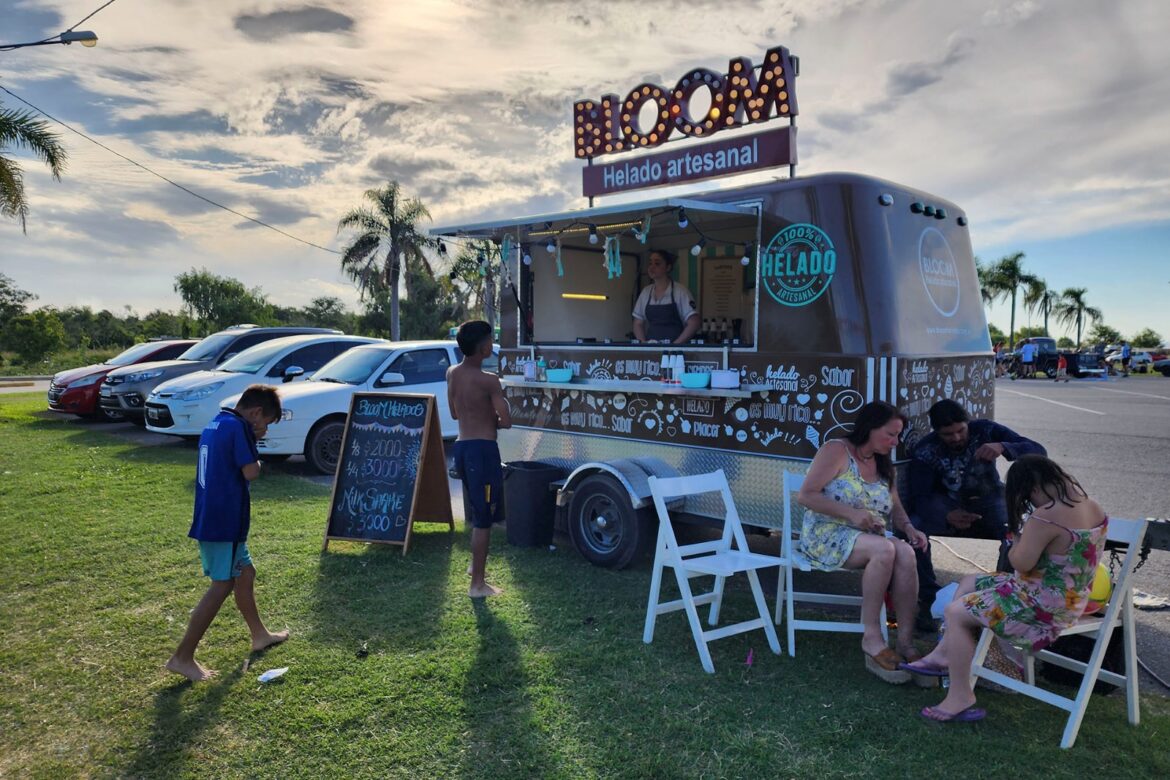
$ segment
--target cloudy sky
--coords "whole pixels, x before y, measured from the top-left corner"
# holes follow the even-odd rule
[[[959,202],[969,215],[975,252],[986,261],[1023,250],[1026,268],[1057,289],[1083,285],[1107,322],[1127,335],[1150,326],[1170,340],[1170,130],[1170,3],[1160,0],[763,0],[752,2],[643,0],[118,0],[79,28],[97,32],[99,47],[49,46],[0,52],[0,85],[113,149],[214,200],[324,247],[339,248],[336,221],[369,188],[395,178],[430,207],[436,225],[581,207],[579,163],[570,156],[572,99],[624,91],[643,80],[672,85],[691,66],[723,71],[732,55],[758,61],[768,47],[782,43],[800,56],[800,174],[852,170],[891,179]],[[71,156],[66,177],[55,183],[34,161],[25,161],[31,211],[27,237],[11,222],[0,223],[0,270],[49,305],[178,309],[173,277],[196,266],[261,287],[275,304],[302,305],[325,293],[356,304],[354,289],[338,271],[337,256],[283,237],[198,200],[58,126]],[[33,41],[64,31],[105,0],[0,0],[0,43]],[[1005,306],[990,317],[1006,330]],[[4,107],[21,107],[11,96],[0,93]]]

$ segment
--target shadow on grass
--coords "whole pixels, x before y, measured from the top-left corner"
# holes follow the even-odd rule
[[[555,773],[550,762],[550,747],[535,713],[529,689],[532,683],[522,661],[519,642],[506,621],[494,613],[491,599],[472,599],[479,641],[474,660],[466,676],[463,695],[466,715],[466,740],[461,777],[478,778],[493,776],[550,777]]]
[[[196,684],[187,681],[177,682],[159,691],[154,697],[154,717],[147,740],[139,746],[122,775],[132,777],[175,777],[190,773],[187,750],[207,729],[221,724],[220,710],[225,699],[244,674],[241,666],[231,672],[215,678],[210,682],[197,684],[205,693],[203,698],[188,708],[184,708],[184,700],[196,693]]]
[[[448,597],[448,570],[456,532],[449,533],[444,530],[422,532],[416,525],[406,557],[399,546],[330,541],[328,550],[320,555],[318,570],[311,594],[313,622],[312,639],[328,644],[365,648],[370,653],[389,646],[397,652],[408,650],[429,650],[441,630],[441,616]]]

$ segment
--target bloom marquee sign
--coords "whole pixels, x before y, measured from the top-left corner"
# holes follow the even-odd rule
[[[678,138],[707,138],[722,131],[762,123],[778,118],[792,119],[798,113],[795,86],[797,60],[782,46],[768,50],[758,69],[745,57],[732,58],[725,75],[706,68],[694,68],[681,77],[673,89],[647,82],[636,86],[622,100],[613,94],[603,95],[600,100],[578,100],[574,107],[574,141],[576,158],[590,160],[613,153],[660,146],[677,133]],[[786,160],[775,155],[743,154],[738,155],[753,166],[683,164],[675,168],[680,177],[644,177],[599,173],[593,186],[586,176],[586,196],[720,175],[771,165],[795,163],[795,140],[789,132],[783,142]],[[690,147],[683,160],[715,158],[704,146]],[[708,105],[700,116],[695,116],[690,104],[701,91]],[[725,160],[733,147],[738,152],[743,146],[721,143]],[[621,168],[625,172],[633,163],[627,162]],[[598,187],[602,181],[614,186]],[[620,180],[625,185],[613,185]]]

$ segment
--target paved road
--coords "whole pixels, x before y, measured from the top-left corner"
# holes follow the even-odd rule
[[[1170,517],[1170,379],[1155,375],[1103,380],[1076,380],[1060,384],[1040,380],[1022,381],[999,380],[996,400],[997,420],[1019,432],[1044,444],[1052,457],[1064,465],[1114,517]],[[1158,611],[1138,611],[1139,657],[1162,679],[1170,683],[1170,608]],[[994,568],[996,545],[991,541],[943,539],[950,549],[936,549],[936,567],[943,582],[974,570],[974,566],[957,555],[985,568]],[[1155,595],[1170,596],[1170,552],[1154,550],[1135,578],[1136,588]],[[147,446],[192,447],[176,438],[151,433],[128,424],[99,424],[70,418],[74,424],[103,429]],[[299,455],[276,467],[328,487],[332,479],[313,475]],[[455,516],[463,517],[459,482],[449,482]],[[1170,694],[1147,674],[1143,674],[1142,690]],[[46,387],[20,387],[12,392],[45,391]]]

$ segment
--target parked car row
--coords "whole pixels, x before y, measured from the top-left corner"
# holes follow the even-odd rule
[[[50,409],[113,421],[128,419],[154,432],[195,439],[222,407],[233,407],[246,386],[259,382],[277,385],[283,408],[282,420],[257,444],[263,459],[275,461],[302,454],[311,468],[323,474],[335,473],[340,456],[345,420],[353,394],[362,391],[402,391],[435,395],[442,437],[455,438],[458,424],[451,416],[446,393],[446,370],[461,358],[455,341],[390,342],[382,339],[346,335],[334,330],[315,328],[261,328],[238,325],[197,342],[176,340],[136,345],[107,363],[57,374],[49,388]],[[89,407],[77,399],[89,397]],[[489,360],[484,369],[496,370]]]

